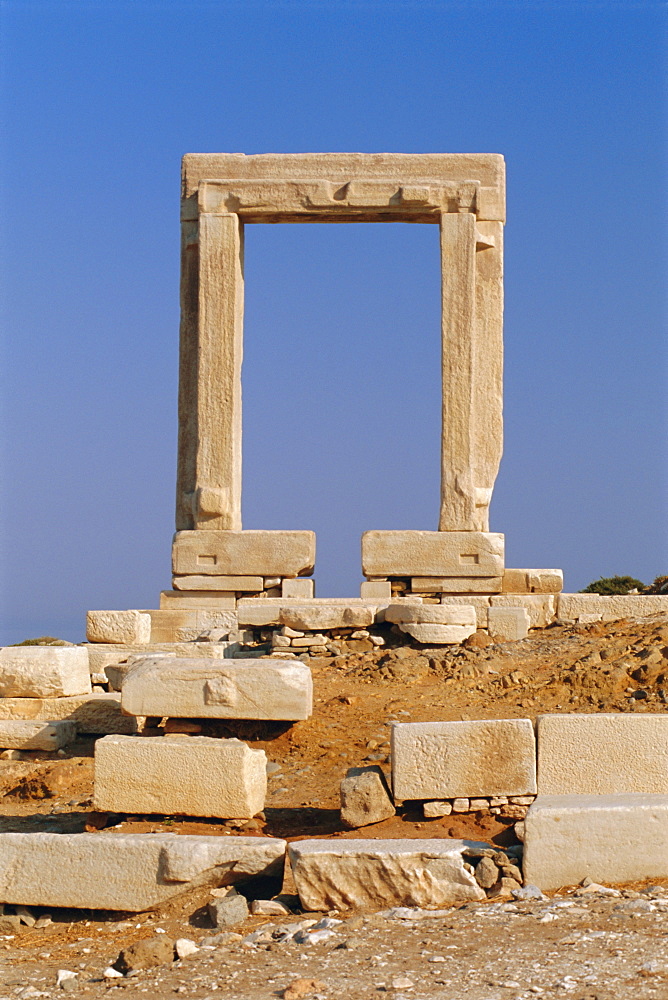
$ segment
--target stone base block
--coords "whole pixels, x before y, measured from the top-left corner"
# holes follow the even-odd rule
[[[540,715],[537,720],[538,767],[538,791],[540,795],[652,793],[668,795],[668,714],[617,714],[607,713],[585,714]]]
[[[476,627],[476,615],[474,606],[462,604],[412,604],[407,603],[391,604],[385,609],[385,621],[401,625],[406,623],[415,624],[428,624],[466,626]]]
[[[584,619],[591,621],[597,619],[589,616],[601,616],[597,620],[610,621],[625,618],[643,617],[668,612],[668,595],[632,595],[602,596],[594,594],[560,594],[557,600],[557,615],[560,620],[568,622],[578,622]]]
[[[126,611],[89,611],[87,615],[86,637],[89,642],[116,643],[146,643],[150,641],[151,635],[151,622],[147,614],[136,610]]]
[[[176,532],[173,545],[173,571],[175,575],[231,576],[240,575],[271,577],[288,577],[307,576],[312,572],[315,562],[315,533],[310,531],[241,531],[196,530]]]
[[[453,799],[459,797],[520,796],[536,793],[535,739],[532,723],[526,719],[417,723],[395,723],[392,727],[392,782],[395,801]]]
[[[304,663],[267,659],[253,659],[212,661],[199,658],[147,657],[134,665],[126,674],[122,689],[122,709],[131,715],[182,718],[210,718],[276,720],[296,721],[308,718],[312,712],[312,682],[310,669]]]
[[[668,795],[621,794],[617,795],[540,795],[530,808],[525,821],[523,865],[525,884],[534,884],[545,890],[577,884],[587,877],[598,883],[620,883],[639,880],[668,877]]]
[[[219,739],[204,737],[165,736],[158,738],[109,736],[95,742],[95,809],[126,813],[153,813],[224,818],[251,818],[264,808],[267,783],[265,751],[251,748],[237,739]]]
[[[75,695],[82,695],[92,693],[87,649],[79,646],[62,647],[52,646],[24,646],[20,647],[0,647],[0,698],[48,698]]]
[[[0,698],[0,720],[18,719],[49,722],[67,719],[75,722],[79,733],[90,734],[134,734],[143,724],[144,719],[131,717],[122,713],[120,695],[115,692],[56,698]]]
[[[163,643],[195,640],[204,632],[213,629],[232,631],[237,629],[238,622],[235,609],[233,607],[219,610],[203,609],[177,610],[179,609],[151,610],[145,612],[149,617],[151,624],[150,638],[152,643]]]
[[[516,641],[526,638],[529,630],[530,620],[528,612],[525,607],[490,607],[488,611],[488,630],[490,637],[500,642],[511,641]]]
[[[195,575],[173,576],[173,585],[175,590],[184,592],[201,591],[232,593],[242,592],[254,593],[263,591],[265,587],[264,578],[260,576],[253,576],[209,575],[197,574]]]
[[[555,595],[539,594],[524,595],[512,594],[502,594],[500,595],[493,595],[489,598],[491,607],[524,607],[529,614],[530,628],[543,628],[555,621]]]
[[[498,594],[502,592],[502,576],[488,577],[461,576],[463,577],[412,577],[411,582],[411,591],[416,593],[437,594],[447,595],[452,594]]]
[[[503,593],[518,594],[559,594],[563,589],[563,572],[559,569],[518,569],[506,568],[503,575]]]
[[[504,565],[504,534],[483,532],[429,531],[368,531],[362,535],[362,558],[364,576],[415,577],[497,577],[502,576]]]
[[[489,848],[487,844],[445,839],[421,840],[314,840],[293,841],[288,849],[295,884],[304,911],[361,909],[374,910],[390,906],[409,906],[431,909],[459,901],[484,899],[485,894],[475,881],[474,875],[464,868],[464,851],[470,847]]]
[[[154,908],[168,899],[196,886],[223,886],[257,876],[280,876],[286,847],[285,840],[259,837],[214,837],[165,834],[80,833],[74,834],[36,833],[1,833],[0,838],[0,899],[7,903],[35,906],[85,908],[137,912]]]
[[[35,722],[20,720],[0,720],[0,749],[38,750],[55,751],[73,742],[77,736],[77,726],[73,721],[69,720],[50,722]]]
[[[476,626],[426,624],[418,623],[406,623],[398,626],[402,631],[421,643],[428,645],[441,645],[460,644],[476,631]]]
[[[186,610],[217,610],[234,611],[236,607],[236,592],[206,590],[202,591],[180,591],[172,590],[160,592],[159,610],[173,611]]]

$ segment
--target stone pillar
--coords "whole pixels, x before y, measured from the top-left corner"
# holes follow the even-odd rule
[[[177,501],[177,528],[241,530],[241,370],[243,347],[243,226],[237,214],[213,214],[200,212],[198,227],[198,249],[195,253],[184,237],[182,273],[183,279],[179,417],[179,495]]]

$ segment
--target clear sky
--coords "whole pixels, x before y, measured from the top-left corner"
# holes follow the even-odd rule
[[[507,160],[505,450],[493,502],[491,528],[506,533],[507,566],[562,567],[570,591],[602,575],[631,574],[647,582],[668,570],[668,500],[666,296],[666,5],[660,2],[512,2],[352,0],[115,2],[3,0],[2,9],[4,404],[2,612],[0,643],[46,633],[80,641],[87,609],[157,608],[159,591],[169,587],[176,453],[180,157],[186,152],[388,151],[500,152]],[[315,529],[318,535],[317,592],[322,596],[359,594],[361,531],[372,528],[436,528],[439,503],[439,274],[437,226],[248,226],[244,390],[244,527]]]

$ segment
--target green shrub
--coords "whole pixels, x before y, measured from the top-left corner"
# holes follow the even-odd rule
[[[601,595],[625,595],[635,589],[641,592],[645,590],[645,584],[635,578],[628,576],[615,576],[611,578],[601,578],[591,583],[579,593],[595,593]]]
[[[64,640],[49,636],[43,636],[37,638],[27,639],[19,643],[11,644],[13,646],[33,646],[37,645],[42,646],[42,645],[59,646],[71,645],[72,644]]]

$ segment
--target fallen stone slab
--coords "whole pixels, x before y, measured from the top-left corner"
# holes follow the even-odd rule
[[[87,613],[86,637],[89,642],[118,643],[149,643],[151,638],[151,623],[150,616],[138,610],[115,611],[103,610],[94,610]]]
[[[173,571],[176,576],[232,576],[295,577],[312,573],[315,562],[315,533],[311,531],[215,530],[183,530],[175,534],[172,551]]]
[[[426,604],[392,603],[385,609],[385,621],[397,624],[432,624],[476,627],[476,614],[475,609],[472,605],[460,604]]]
[[[288,850],[295,885],[305,911],[360,909],[373,910],[388,906],[414,906],[432,909],[447,903],[485,898],[485,893],[477,884],[473,874],[464,868],[463,852],[471,846],[488,848],[489,844],[478,844],[469,841],[444,839],[422,840],[327,840],[311,839],[290,843]]]
[[[224,818],[251,818],[264,808],[267,784],[266,757],[264,750],[250,748],[238,739],[219,739],[200,736],[166,736],[151,738],[111,735],[97,741],[95,745],[95,770],[94,793],[95,808],[102,811],[126,813],[153,813]]]
[[[54,721],[50,722],[15,720],[0,720],[0,748],[5,749],[34,750],[43,750],[50,751],[57,750],[73,742],[77,736],[77,728],[76,723],[70,720]]]
[[[179,718],[218,718],[280,720],[293,721],[307,719],[312,713],[312,681],[310,669],[304,663],[271,659],[215,660],[174,657],[147,657],[134,664],[124,678],[121,695],[123,710],[131,715]]]
[[[395,801],[416,800],[440,800],[464,797],[514,796],[536,794],[535,738],[532,723],[528,719],[416,723],[393,723],[391,736],[392,784]]]
[[[668,878],[668,795],[622,794],[618,795],[540,795],[530,808],[524,823],[524,847],[523,866],[525,883],[533,883],[543,890],[576,884],[588,877],[596,882],[619,883],[654,878]]]
[[[87,650],[79,646],[60,647],[56,646],[27,646],[23,647],[0,647],[0,698],[46,698],[92,693]]]
[[[49,722],[67,719],[75,722],[79,733],[96,735],[136,733],[145,721],[141,718],[133,718],[121,712],[121,695],[114,692],[57,698],[0,698],[0,720],[17,719]]]
[[[593,594],[562,594],[557,597],[557,617],[563,621],[579,621],[583,616],[600,615],[600,620],[610,621],[628,617],[635,618],[668,612],[668,595],[617,595],[605,596]]]
[[[378,765],[350,768],[340,785],[341,819],[346,827],[357,828],[380,822],[395,815],[395,809],[384,773]]]
[[[538,775],[538,795],[650,793],[668,795],[668,714],[574,713],[542,715],[537,718]]]
[[[107,666],[126,664],[131,657],[153,655],[160,652],[182,657],[225,658],[230,644],[226,642],[213,642],[208,640],[202,641],[153,643],[147,644],[91,644],[87,646],[91,677],[100,679],[99,683],[104,683],[104,673]]]
[[[70,834],[40,833],[0,833],[0,901],[28,905],[104,909],[137,912],[150,909],[191,887],[204,885],[217,886],[232,884],[253,876],[280,876],[287,842],[279,839],[258,837],[215,837],[166,834],[123,834],[110,832]]]
[[[427,645],[431,644],[435,645],[460,644],[476,632],[476,625],[444,625],[415,623],[407,623],[398,626],[401,631],[412,636],[416,641]]]

